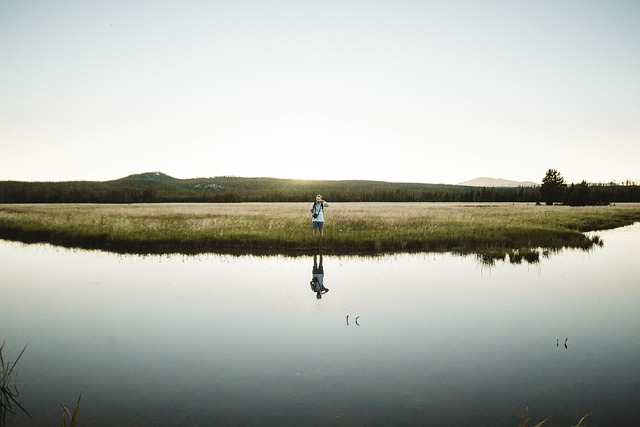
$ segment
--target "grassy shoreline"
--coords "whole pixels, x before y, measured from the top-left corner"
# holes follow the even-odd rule
[[[62,246],[104,250],[122,253],[180,253],[301,254],[318,251],[319,246],[313,239],[308,211],[310,203],[256,203],[224,204],[143,204],[121,205],[87,204],[20,204],[0,205],[0,238],[25,242],[46,242]],[[586,236],[584,232],[615,228],[640,221],[640,204],[623,204],[599,207],[536,206],[532,204],[412,203],[332,203],[326,213],[325,238],[321,249],[326,253],[355,254],[371,254],[401,252],[451,252],[496,258],[526,256],[538,250],[552,251],[564,248],[590,248],[599,241]]]

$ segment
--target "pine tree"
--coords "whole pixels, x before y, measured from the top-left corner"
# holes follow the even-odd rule
[[[542,180],[542,184],[540,188],[540,193],[546,204],[551,205],[556,202],[562,202],[567,186],[564,179],[558,171],[554,169],[549,169]]]

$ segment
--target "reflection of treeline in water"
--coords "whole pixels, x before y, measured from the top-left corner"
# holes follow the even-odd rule
[[[375,181],[320,181],[262,178],[222,177],[187,179],[177,179],[161,173],[145,173],[111,181],[32,182],[0,181],[0,203],[133,203],[174,202],[295,202],[311,200],[316,193],[327,194],[328,200],[339,202],[537,202],[542,200],[539,187],[474,187],[458,185],[411,183],[399,183]],[[611,202],[640,202],[640,185],[633,182],[622,184],[605,184],[589,185],[591,197],[605,204]]]

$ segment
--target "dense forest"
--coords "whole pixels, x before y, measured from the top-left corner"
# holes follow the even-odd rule
[[[16,181],[0,181],[0,203],[143,203],[166,202],[291,202],[312,201],[317,193],[322,193],[327,201],[346,202],[363,202],[367,201],[386,202],[540,202],[542,198],[538,187],[476,187],[457,185],[410,183],[399,183],[357,180],[331,181],[264,178],[221,177],[188,179],[177,179],[161,173],[142,173],[111,181],[26,182]],[[640,202],[640,186],[632,181],[622,184],[589,184],[589,190],[594,200],[601,204],[612,202]]]

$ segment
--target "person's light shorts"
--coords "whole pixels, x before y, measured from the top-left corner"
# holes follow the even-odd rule
[[[312,221],[313,229],[316,230],[323,230],[323,228],[324,222],[320,221]]]

